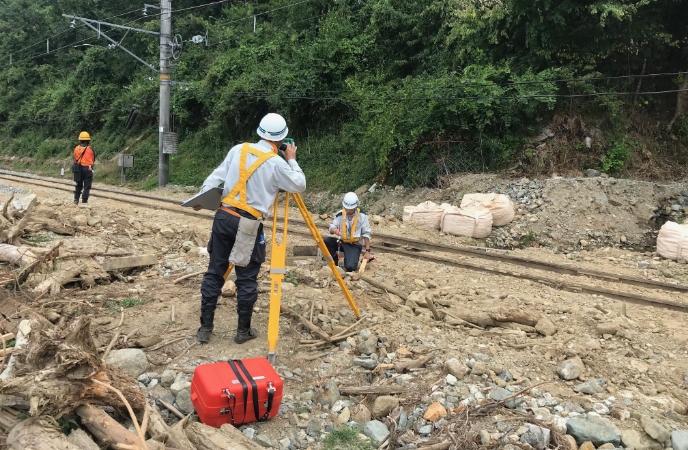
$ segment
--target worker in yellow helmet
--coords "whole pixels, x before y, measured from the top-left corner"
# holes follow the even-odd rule
[[[257,330],[251,327],[253,308],[258,296],[258,285],[257,278],[262,264],[265,260],[266,245],[263,233],[262,220],[274,202],[279,190],[295,193],[302,193],[306,187],[306,178],[296,159],[297,147],[292,144],[285,144],[282,158],[277,154],[289,132],[285,119],[281,115],[270,113],[261,120],[257,133],[261,138],[260,142],[239,144],[231,149],[224,160],[203,183],[202,192],[224,185],[222,203],[215,215],[208,250],[210,257],[209,266],[201,287],[201,325],[197,333],[198,343],[207,343],[214,328],[214,316],[218,299],[225,281],[224,276],[231,262],[235,267],[236,276],[238,325],[234,343],[241,344],[257,337]]]
[[[79,136],[79,145],[76,146],[73,153],[74,162],[72,170],[76,187],[74,193],[74,204],[78,206],[80,195],[84,204],[88,203],[93,177],[93,166],[95,162],[96,156],[95,152],[90,145],[91,138],[88,132],[82,131]]]

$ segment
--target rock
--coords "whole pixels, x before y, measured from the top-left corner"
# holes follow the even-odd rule
[[[621,439],[617,429],[610,420],[592,416],[586,417],[577,417],[570,419],[567,423],[567,433],[573,436],[579,444],[589,441],[598,446],[607,443],[611,443],[618,447]]]
[[[276,448],[277,444],[265,434],[258,434],[255,438],[255,442],[263,447],[268,448]]]
[[[170,391],[175,395],[181,391],[185,389],[190,389],[191,383],[188,377],[184,373],[179,373],[174,383],[170,387]]]
[[[575,440],[572,436],[568,435],[564,435],[563,438],[566,442],[568,444],[569,450],[579,450],[578,446]]]
[[[88,224],[88,217],[84,215],[77,215],[72,218],[72,223],[76,226],[87,226]]]
[[[333,380],[329,380],[323,387],[321,391],[317,397],[316,402],[322,405],[332,406],[341,399],[341,396],[337,384]]]
[[[101,218],[96,216],[96,217],[89,218],[87,222],[87,225],[91,227],[94,227],[101,224],[102,223],[102,219]]]
[[[566,360],[561,363],[557,369],[557,373],[562,379],[567,380],[572,380],[576,379],[583,373],[584,369],[584,365],[580,357],[576,357]]]
[[[365,423],[363,427],[363,434],[371,439],[373,444],[376,448],[380,446],[386,440],[390,433],[386,425],[381,422],[377,420],[373,420]]]
[[[688,430],[679,430],[671,432],[671,441],[673,450],[688,450]]]
[[[418,433],[422,436],[426,436],[432,433],[433,426],[431,425],[425,425],[421,427],[420,427],[418,431]]]
[[[168,369],[162,373],[161,380],[161,382],[160,382],[163,387],[168,388],[175,382],[177,375],[175,371]]]
[[[633,448],[635,450],[659,450],[663,448],[659,443],[653,441],[646,436],[642,435],[638,431],[630,429],[622,430],[621,436],[622,442],[625,447]]]
[[[449,374],[445,377],[445,382],[446,384],[451,386],[455,386],[458,381],[456,376]]]
[[[190,241],[184,241],[181,246],[183,251],[188,253],[192,248],[196,246],[196,245],[194,242]]]
[[[592,395],[595,394],[604,392],[604,384],[607,382],[603,379],[592,379],[580,384],[574,388],[574,392]]]
[[[254,439],[256,434],[256,430],[255,429],[251,427],[248,427],[241,431],[248,439],[252,440]]]
[[[31,203],[37,198],[36,194],[27,194],[29,195],[24,195],[13,198],[11,204],[14,209],[20,212],[25,212]]]
[[[365,424],[365,423],[370,421],[372,417],[370,410],[363,404],[359,404],[352,408],[351,409],[351,421],[355,422],[361,425]]]
[[[183,389],[176,394],[175,402],[179,408],[181,412],[186,414],[190,414],[194,412],[194,407],[191,398],[190,391],[187,389]]]
[[[450,374],[458,379],[458,380],[462,379],[469,373],[470,369],[461,362],[455,358],[451,358],[446,361],[444,365],[445,370]]]
[[[670,430],[666,428],[650,417],[645,415],[641,417],[640,423],[646,433],[655,440],[661,443],[669,441],[671,437]]]
[[[353,358],[353,364],[361,367],[365,369],[372,370],[376,368],[378,364],[376,360],[365,358]]]
[[[394,409],[399,406],[399,399],[391,396],[386,395],[384,396],[380,396],[376,398],[372,408],[372,416],[378,418],[386,416]]]
[[[548,319],[548,318],[544,317],[539,320],[535,326],[536,331],[541,334],[545,336],[550,336],[556,333],[557,329],[555,325]]]
[[[623,408],[619,407],[612,407],[610,411],[611,416],[615,419],[623,421],[624,420],[626,420],[630,418],[630,412],[627,410]]]
[[[496,401],[500,401],[512,395],[512,392],[504,388],[495,386],[490,391],[489,397]],[[514,409],[524,401],[523,398],[518,397],[507,401],[505,404],[506,407],[510,409]]]
[[[146,355],[142,349],[121,349],[111,351],[107,358],[106,364],[117,367],[126,373],[136,378],[147,370],[148,366],[148,361]]]
[[[490,371],[486,363],[481,361],[477,361],[474,365],[471,371],[471,374],[480,376],[481,375],[486,374]]]
[[[527,424],[528,428],[526,432],[521,435],[520,441],[529,444],[536,450],[543,450],[547,448],[550,440],[550,430],[545,428],[540,427],[532,424]]]
[[[594,445],[589,441],[584,443],[579,447],[579,450],[596,450]]]
[[[482,429],[479,433],[479,437],[482,445],[487,446],[491,443],[491,435],[489,431]]]
[[[232,280],[227,280],[223,285],[221,293],[222,297],[232,297],[236,294],[237,290],[235,282]]]
[[[363,354],[368,355],[375,353],[377,349],[377,337],[370,335],[372,336],[358,345],[358,349],[359,353]]]
[[[584,248],[588,246],[589,244],[590,243],[586,240],[580,240],[580,246]]]
[[[151,379],[150,375],[148,373],[144,373],[140,375],[139,374],[138,378],[136,380],[145,385],[147,385],[150,383]]]
[[[447,415],[447,411],[441,403],[435,402],[430,405],[423,416],[424,419],[433,422],[435,422]]]
[[[585,171],[585,175],[590,178],[600,177],[601,173],[600,171],[593,169],[586,169]]]
[[[160,234],[165,237],[168,238],[170,238],[174,236],[175,235],[175,231],[173,229],[166,227],[160,229]]]
[[[588,136],[584,138],[584,144],[589,150],[592,146],[592,138]]]
[[[306,434],[310,436],[316,436],[320,433],[321,429],[321,424],[319,419],[315,418],[309,421],[307,426],[306,429]]]
[[[619,324],[615,322],[608,322],[604,323],[599,323],[596,327],[597,332],[601,335],[606,335],[604,334],[612,335],[616,335],[619,330]]]
[[[349,408],[345,407],[342,411],[337,418],[337,422],[340,424],[344,424],[348,422],[351,418],[351,412]]]
[[[290,448],[291,444],[291,440],[289,438],[285,438],[279,441],[279,442],[281,450],[287,450]]]

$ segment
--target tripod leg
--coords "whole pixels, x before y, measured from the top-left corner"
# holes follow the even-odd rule
[[[277,221],[279,201],[277,197],[274,204],[274,215],[273,220],[270,271],[271,284],[270,297],[270,304],[268,328],[268,361],[274,365],[276,356],[276,350],[279,334],[279,326],[281,299],[282,282],[286,273],[286,252],[287,234],[290,194],[286,193],[285,209],[283,229],[281,243],[278,243],[277,234]]]
[[[334,263],[333,259],[328,250],[312,218],[300,194],[293,194],[294,200],[321,252],[326,260],[347,300],[352,309],[357,317],[362,316],[349,290]]]

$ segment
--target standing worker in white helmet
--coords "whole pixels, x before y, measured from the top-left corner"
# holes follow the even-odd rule
[[[210,262],[201,287],[201,325],[196,336],[200,343],[208,342],[214,327],[214,317],[217,301],[225,281],[224,276],[231,262],[235,265],[237,293],[238,326],[234,342],[241,344],[257,337],[257,332],[251,325],[253,308],[258,296],[258,286],[257,277],[266,252],[262,220],[274,202],[279,190],[301,194],[307,186],[305,176],[295,159],[297,147],[292,144],[282,145],[289,131],[285,119],[278,114],[270,113],[261,120],[257,133],[261,138],[260,142],[239,144],[231,149],[224,160],[205,181],[201,193],[224,184],[222,204],[215,216],[208,248]],[[282,151],[282,158],[278,156],[278,149]]]
[[[365,261],[370,259],[370,239],[372,234],[368,216],[360,211],[358,207],[358,197],[354,192],[350,192],[345,195],[342,203],[344,209],[336,214],[333,222],[329,228],[330,233],[338,236],[338,238],[328,237],[324,239],[325,244],[333,257],[335,264],[338,264],[338,248],[340,245],[344,255],[344,267],[347,272],[355,271],[358,267],[361,252],[365,250],[364,257]]]

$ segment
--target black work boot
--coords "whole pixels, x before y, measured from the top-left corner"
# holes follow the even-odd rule
[[[256,338],[258,334],[257,330],[255,328],[251,328],[251,316],[239,316],[238,321],[238,326],[237,333],[233,341],[238,344],[242,344],[246,342]]]
[[[209,342],[210,336],[214,328],[213,324],[214,318],[214,312],[203,312],[200,318],[201,326],[197,332],[197,336],[198,342],[202,344]]]
[[[79,199],[78,197],[74,199],[73,203],[76,205],[80,204],[79,203]]]

